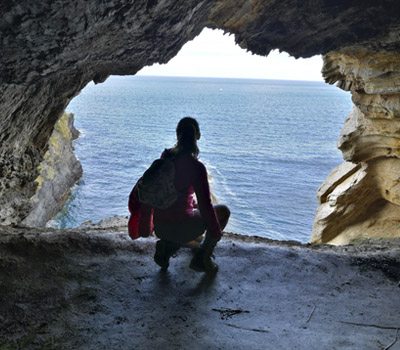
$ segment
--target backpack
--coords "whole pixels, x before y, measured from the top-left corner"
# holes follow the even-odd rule
[[[175,180],[175,169],[173,161],[171,158],[162,158],[154,161],[151,165],[145,172],[142,177],[138,182],[137,186],[138,200],[142,203],[158,209],[167,209],[177,200],[179,193],[176,189],[174,182]]]

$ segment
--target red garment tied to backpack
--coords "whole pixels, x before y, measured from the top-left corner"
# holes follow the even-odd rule
[[[128,232],[130,237],[134,240],[140,237],[148,237],[153,231],[153,209],[150,207],[139,202],[137,191],[137,183],[132,190],[129,197],[128,207],[131,214],[128,223]]]

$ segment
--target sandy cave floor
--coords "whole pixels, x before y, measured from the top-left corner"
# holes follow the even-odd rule
[[[152,238],[131,241],[122,230],[89,230],[13,229],[5,228],[0,230],[0,350],[19,349],[294,349],[400,349],[400,240],[366,243],[359,246],[334,247],[301,245],[295,242],[282,242],[227,234],[215,251],[220,270],[214,277],[195,272],[188,268],[191,256],[190,249],[182,249],[166,273],[162,272],[152,260],[156,240]]]

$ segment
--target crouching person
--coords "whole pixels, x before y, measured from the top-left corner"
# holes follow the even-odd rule
[[[156,244],[156,251],[153,260],[164,270],[168,268],[170,258],[182,247],[196,248],[189,267],[198,272],[216,273],[218,266],[213,262],[212,257],[213,250],[222,235],[222,231],[228,223],[230,212],[227,206],[220,204],[216,205],[212,204],[206,168],[197,158],[199,153],[197,142],[200,138],[200,130],[197,121],[189,116],[181,119],[176,128],[177,142],[176,146],[164,151],[161,158],[171,159],[173,165],[174,183],[178,195],[171,205],[163,209],[146,205],[141,205],[141,216],[139,222],[139,231],[143,231],[145,235],[151,233],[154,223],[154,231],[159,240]],[[194,194],[196,195],[197,203],[194,202]]]

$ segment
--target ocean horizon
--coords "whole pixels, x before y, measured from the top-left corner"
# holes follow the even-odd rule
[[[96,221],[116,215],[128,216],[127,201],[131,189],[143,172],[165,149],[174,146],[176,124],[183,116],[192,116],[199,121],[202,136],[199,142],[200,159],[206,166],[209,173],[211,187],[217,202],[227,204],[231,210],[231,219],[225,231],[276,239],[309,241],[317,203],[316,192],[331,170],[343,162],[342,157],[336,146],[345,118],[352,109],[350,94],[322,82],[228,78],[162,77],[144,76],[112,76],[105,83],[97,85],[90,83],[66,108],[75,115],[75,126],[82,134],[74,144],[76,154],[82,164],[84,173],[63,209],[53,221],[58,228],[75,227],[88,220]]]

